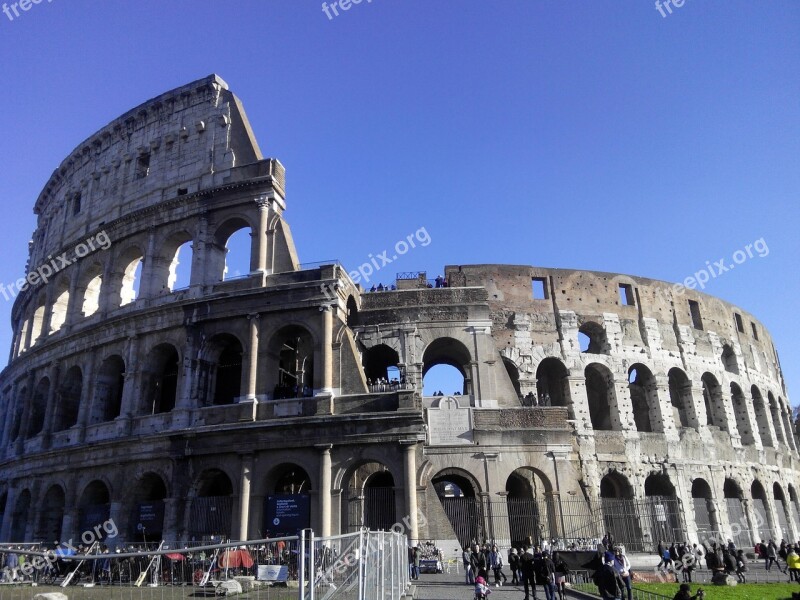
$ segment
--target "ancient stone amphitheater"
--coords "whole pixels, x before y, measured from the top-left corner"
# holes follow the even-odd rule
[[[743,546],[762,538],[800,538],[798,511],[798,449],[779,361],[768,332],[753,315],[720,299],[646,278],[608,273],[502,265],[446,266],[443,286],[431,286],[424,274],[399,275],[392,291],[366,293],[338,262],[300,265],[286,219],[285,169],[278,160],[263,157],[239,100],[214,75],[163,94],[126,113],[81,143],[56,169],[33,206],[39,222],[30,245],[27,283],[14,300],[11,361],[0,377],[4,419],[0,447],[0,539],[8,541],[48,541],[73,537],[113,518],[123,539],[252,539],[311,527],[321,535],[400,524],[413,538],[457,542],[494,539],[506,544],[531,536],[581,544],[608,531],[632,549],[648,550],[660,540],[731,537]],[[426,397],[421,384],[429,368],[452,365],[464,380],[460,394]],[[233,278],[227,268],[228,240],[242,229],[250,232],[250,272]],[[179,263],[192,268],[185,286],[175,285]]]

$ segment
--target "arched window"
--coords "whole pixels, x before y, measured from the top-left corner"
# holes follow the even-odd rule
[[[781,410],[772,392],[768,392],[768,396],[767,398],[773,426],[775,433],[777,442],[785,444],[786,442],[783,429],[783,424],[781,416]]]
[[[470,369],[471,356],[466,346],[461,342],[453,338],[444,337],[436,339],[427,346],[423,355],[423,396],[433,396],[437,391],[446,394],[461,394],[468,395],[472,393],[472,384],[468,376]]]
[[[90,278],[87,282],[83,298],[82,311],[84,317],[88,317],[94,314],[99,310],[100,304],[100,294],[102,286],[102,275],[99,272]]]
[[[643,432],[664,431],[660,416],[658,395],[656,381],[649,368],[644,365],[636,363],[630,367],[628,373],[629,391],[631,399],[635,423],[638,431]]]
[[[231,234],[225,242],[226,253],[223,280],[227,280],[240,278],[248,276],[251,271],[251,227],[242,227]]]
[[[193,253],[193,245],[191,240],[185,242],[178,247],[170,264],[167,285],[169,291],[174,291],[190,287]]]
[[[751,424],[746,401],[743,393],[740,387],[735,383],[731,383],[730,388],[735,418],[738,432],[741,438],[742,444],[747,445],[753,445],[755,441],[753,433],[753,428]]]
[[[125,379],[125,364],[121,356],[115,355],[104,360],[100,367],[95,384],[94,397],[91,412],[91,423],[99,423],[113,420],[120,415]]]
[[[143,376],[143,396],[144,404],[141,410],[142,414],[158,414],[172,411],[175,406],[177,395],[179,372],[179,356],[177,350],[170,344],[160,344],[151,350],[145,363]]]
[[[127,260],[126,265],[123,270],[120,292],[120,306],[125,306],[133,302],[139,297],[142,272],[143,256],[137,255]]]
[[[241,343],[235,336],[228,334],[221,334],[211,338],[206,344],[200,366],[198,387],[201,391],[201,397],[204,405],[226,405],[235,403],[242,396],[243,348]]]
[[[50,333],[59,332],[67,321],[69,301],[69,281],[65,279],[61,279],[56,286],[55,299],[52,308],[50,322]]]
[[[586,383],[586,390],[592,426],[595,430],[620,430],[621,426],[619,417],[616,407],[616,398],[614,394],[614,385],[613,376],[608,368],[596,362],[587,366],[584,372]]]
[[[751,395],[757,424],[762,445],[766,447],[774,447],[774,442],[769,425],[769,417],[768,410],[765,404],[764,400],[758,387],[754,385],[751,388]]]
[[[83,388],[83,376],[81,368],[77,366],[72,366],[65,374],[59,388],[59,396],[55,412],[54,424],[53,431],[60,431],[68,429],[77,424]]]
[[[721,358],[724,369],[729,373],[738,374],[739,372],[736,356],[733,349],[729,344],[725,344],[723,347],[722,357]]]
[[[297,326],[291,326],[280,329],[272,338],[269,344],[270,354],[278,358],[277,363],[269,363],[272,371],[268,380],[275,383],[272,391],[274,399],[308,397],[313,395],[315,382],[314,361],[314,340],[310,333],[304,328]]]
[[[729,431],[727,421],[722,393],[722,389],[716,378],[709,372],[703,374],[702,379],[701,378],[704,402],[707,416],[707,425],[719,427],[723,431]]]
[[[671,368],[668,373],[669,391],[675,425],[679,427],[689,427],[693,426],[692,420],[693,414],[693,403],[691,391],[691,383],[685,373],[681,369],[675,368]]]
[[[31,336],[31,347],[33,347],[44,333],[44,327],[45,307],[43,299],[40,304],[33,313]]]
[[[696,526],[700,539],[710,539],[718,533],[719,527],[715,518],[715,511],[713,503],[713,497],[711,489],[708,483],[703,478],[697,478],[692,483],[692,487],[691,492],[693,501]]]
[[[27,438],[33,437],[42,432],[44,424],[46,410],[50,389],[50,381],[47,377],[43,377],[38,383],[35,389],[28,421]]]
[[[568,379],[569,374],[564,364],[558,358],[548,357],[541,361],[537,368],[536,374],[537,388],[537,399],[539,403],[565,407],[572,404],[569,388]],[[528,401],[523,398],[523,404],[528,405]]]
[[[579,328],[579,345],[581,352],[592,354],[607,354],[609,350],[606,333],[604,329],[600,324],[593,322],[586,322]]]

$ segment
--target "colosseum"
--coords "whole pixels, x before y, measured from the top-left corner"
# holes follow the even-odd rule
[[[124,539],[255,539],[310,527],[321,536],[404,523],[412,539],[437,540],[442,547],[490,538],[506,544],[530,537],[572,544],[602,536],[607,530],[633,550],[649,551],[658,541],[725,537],[747,547],[758,538],[800,539],[797,442],[779,360],[768,331],[753,315],[720,299],[660,281],[611,273],[505,265],[451,265],[433,286],[424,273],[401,274],[386,292],[365,291],[340,263],[301,264],[286,220],[285,166],[261,153],[241,103],[220,77],[211,76],[160,95],[129,111],[78,145],[53,173],[33,206],[38,222],[12,314],[14,341],[0,384],[4,420],[0,435],[0,539],[18,542],[66,539],[112,518]],[[439,364],[457,368],[464,387],[452,395],[423,395],[423,377]],[[227,267],[229,239],[242,230],[250,234],[250,272],[233,277]],[[177,285],[178,263],[191,266],[187,285]],[[292,519],[275,518],[280,501],[291,503]]]

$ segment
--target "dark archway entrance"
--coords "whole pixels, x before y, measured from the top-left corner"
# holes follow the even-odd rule
[[[475,542],[479,542],[487,538],[483,508],[477,496],[477,485],[468,475],[454,471],[447,470],[439,473],[431,480],[438,499],[441,504],[461,547],[465,547]]]
[[[612,534],[613,539],[625,545],[626,549],[630,551],[649,551],[650,549],[643,539],[640,517],[640,504],[635,500],[633,489],[627,478],[619,472],[613,471],[602,478],[600,489],[604,531]]]

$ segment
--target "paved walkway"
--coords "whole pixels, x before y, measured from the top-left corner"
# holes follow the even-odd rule
[[[464,584],[463,570],[460,575],[452,574],[422,574],[416,583],[417,587],[415,600],[474,600],[474,586]],[[501,587],[492,587],[491,600],[522,600],[524,596],[524,588],[520,586],[511,586],[509,577],[509,584]],[[544,591],[538,587],[538,600],[544,600]]]

